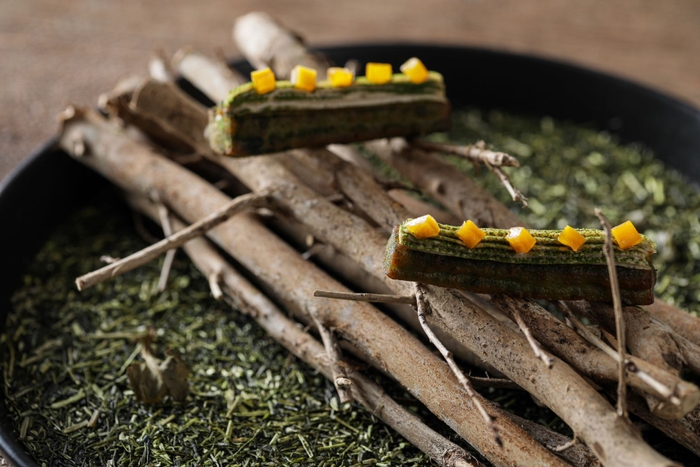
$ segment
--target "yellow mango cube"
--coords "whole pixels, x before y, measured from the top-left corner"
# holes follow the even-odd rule
[[[413,57],[404,63],[400,68],[401,72],[407,76],[412,83],[418,84],[422,83],[426,81],[428,77],[428,70],[419,58]]]
[[[392,68],[391,64],[383,63],[377,63],[371,62],[366,64],[366,70],[365,74],[367,79],[370,83],[377,84],[384,84],[388,83],[391,79],[392,75]]]
[[[435,219],[431,215],[426,215],[412,220],[404,224],[405,227],[415,238],[420,239],[428,238],[437,236],[440,232],[440,229]]]
[[[296,65],[291,72],[291,82],[297,90],[298,89],[310,92],[314,91],[316,87],[317,75],[317,70],[299,65]]]
[[[485,237],[486,233],[478,227],[475,223],[470,220],[464,222],[461,227],[457,230],[456,234],[458,238],[463,241],[468,248],[473,248]]]
[[[567,225],[559,236],[558,239],[559,242],[569,247],[574,251],[578,251],[581,247],[586,241],[586,238],[580,233],[571,227]]]
[[[333,87],[346,87],[350,86],[354,82],[354,76],[352,71],[347,68],[333,67],[327,68],[327,75],[328,79]]]
[[[630,248],[642,242],[642,235],[639,234],[632,222],[628,220],[624,223],[612,228],[611,232],[619,247],[623,250]]]
[[[261,70],[252,71],[251,75],[251,79],[254,88],[258,94],[265,94],[275,90],[276,88],[276,78],[273,71],[269,67]]]
[[[512,227],[509,232],[506,239],[514,250],[518,253],[526,253],[530,251],[537,241],[534,238],[527,229],[520,227]]]

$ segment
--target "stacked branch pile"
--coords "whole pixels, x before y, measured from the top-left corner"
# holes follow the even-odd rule
[[[273,337],[332,380],[343,400],[357,400],[443,466],[475,465],[479,462],[408,413],[358,370],[354,360],[365,360],[397,381],[494,465],[549,465],[669,466],[673,463],[647,445],[627,418],[619,416],[603,391],[618,382],[619,353],[604,342],[559,320],[532,301],[501,296],[479,296],[387,279],[382,266],[384,248],[392,228],[407,218],[436,209],[401,195],[390,196],[353,147],[335,146],[243,158],[226,158],[212,152],[203,134],[208,110],[178,89],[163,61],[155,60],[151,78],[129,78],[101,101],[110,119],[89,110],[70,108],[64,115],[60,147],[125,190],[136,209],[158,219],[156,202],[176,216],[175,233],[140,259],[145,260],[180,245],[209,279],[214,294],[229,296],[236,308],[253,316]],[[700,429],[697,425],[699,389],[679,376],[685,368],[700,373],[700,342],[692,340],[700,324],[672,307],[651,307],[664,321],[638,306],[624,308],[627,340],[626,375],[634,393],[629,402],[630,410],[700,456]],[[443,160],[431,147],[398,139],[369,142],[366,147],[449,210],[435,214],[448,219],[474,219],[479,225],[505,228],[523,224],[512,212]],[[461,380],[451,353],[464,362],[484,368],[529,392],[569,424],[580,443],[573,443],[540,426],[517,419],[479,395],[468,396],[471,385]],[[303,47],[296,36],[263,14],[250,14],[238,20],[233,32],[239,48],[256,67],[271,66],[280,77],[288,76],[291,62],[325,70],[327,63]],[[188,47],[177,53],[172,67],[214,101],[225,100],[228,90],[247,81],[221,63]],[[390,316],[370,304],[313,297],[316,288],[348,293],[350,288],[331,278],[331,274],[356,284],[358,291],[396,295]],[[558,303],[565,312],[589,317],[614,336],[616,330],[611,306],[583,302]],[[268,228],[257,214],[238,211],[262,208],[273,214],[269,224],[290,239],[314,239],[308,251],[302,255]],[[254,193],[233,200],[195,172],[211,174]],[[449,365],[405,327],[428,331],[428,336],[445,344]],[[245,280],[208,242],[212,241],[256,278],[256,285]],[[321,341],[298,328],[296,322],[308,324],[318,331]],[[285,305],[295,320],[286,317],[264,294]],[[98,281],[115,275],[120,265],[99,274]],[[542,349],[547,359],[532,349]],[[469,151],[485,150],[482,144]]]

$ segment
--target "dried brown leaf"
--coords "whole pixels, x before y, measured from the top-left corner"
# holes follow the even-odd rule
[[[139,340],[142,347],[141,352],[144,362],[132,363],[127,369],[127,375],[131,387],[137,399],[143,403],[154,404],[161,402],[167,396],[171,396],[174,401],[179,402],[185,401],[189,392],[189,387],[187,379],[190,373],[190,368],[177,351],[170,349],[166,350],[166,359],[162,360],[154,356],[150,345],[153,339],[153,333]]]

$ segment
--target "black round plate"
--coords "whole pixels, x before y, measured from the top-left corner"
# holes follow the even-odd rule
[[[488,109],[495,108],[522,114],[553,117],[583,123],[590,123],[617,135],[624,141],[639,141],[651,148],[659,158],[700,184],[700,110],[632,82],[569,64],[532,57],[476,48],[414,45],[392,45],[346,46],[321,49],[333,62],[341,64],[350,59],[357,59],[362,65],[369,61],[392,63],[395,68],[412,56],[420,57],[430,69],[441,71],[445,78],[449,96],[454,108],[467,105]],[[0,282],[0,326],[4,326],[6,316],[10,309],[9,298],[19,282],[25,267],[56,224],[87,202],[107,182],[53,147],[55,142],[51,141],[30,156],[0,183],[0,241],[3,273]],[[7,460],[18,467],[37,465],[25,452],[16,438],[6,415],[4,400],[0,397],[0,448]],[[249,64],[236,62],[236,66],[245,73],[250,71]]]

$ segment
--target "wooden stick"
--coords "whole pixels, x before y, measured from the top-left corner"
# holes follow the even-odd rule
[[[222,223],[241,211],[258,208],[271,206],[271,192],[261,192],[255,194],[243,195],[233,200],[216,211],[191,225],[185,229],[125,258],[110,264],[102,268],[77,278],[76,283],[78,290],[82,291],[94,285],[122,274],[145,264],[165,253],[169,250],[177,248],[194,238],[204,234],[209,230]]]
[[[612,293],[615,318],[616,337],[618,342],[618,393],[617,408],[618,416],[628,420],[628,414],[626,404],[627,387],[625,366],[627,365],[626,354],[626,344],[625,323],[622,311],[622,307],[614,255],[614,251],[611,232],[612,226],[600,209],[595,208],[595,213],[598,218],[605,232],[606,238],[604,246],[604,252],[607,262]]]

